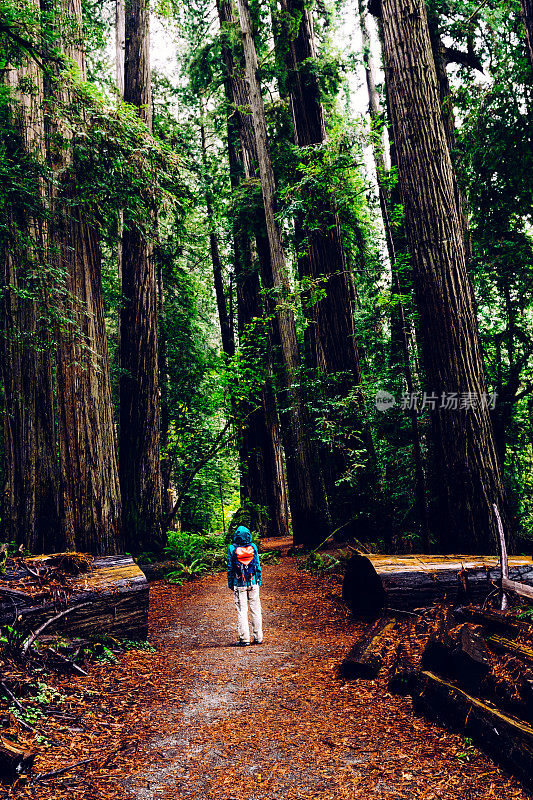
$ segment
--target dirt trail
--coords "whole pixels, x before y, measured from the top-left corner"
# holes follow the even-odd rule
[[[34,787],[22,787],[17,797],[81,800],[168,800],[176,798],[212,798],[216,800],[246,800],[372,798],[442,800],[489,798],[526,800],[527,795],[487,758],[465,745],[465,741],[413,716],[410,700],[388,696],[383,683],[361,681],[345,684],[336,677],[335,667],[363,630],[361,626],[346,618],[337,600],[341,587],[333,580],[326,581],[297,570],[293,558],[284,558],[279,566],[264,566],[262,594],[265,637],[264,645],[237,649],[233,600],[224,575],[210,576],[178,588],[159,582],[151,587],[151,637],[156,653],[126,652],[119,665],[96,667],[88,678],[74,679],[78,691],[95,691],[91,712],[66,730],[63,750],[54,755],[57,766],[93,755],[95,763]],[[64,684],[72,689],[73,678]]]
[[[169,588],[156,587],[161,596],[154,632],[170,661],[177,703],[170,696],[150,713],[162,731],[144,748],[147,767],[124,784],[132,800],[157,800],[170,797],[262,800],[278,798],[456,798],[524,797],[514,781],[506,780],[490,760],[470,751],[461,737],[445,735],[441,730],[413,717],[410,701],[389,697],[378,682],[344,684],[335,677],[335,667],[362,629],[345,618],[334,596],[340,594],[339,584],[317,587],[317,579],[296,569],[293,559],[284,559],[280,566],[264,568],[262,595],[266,640],[262,647],[232,648],[236,636],[233,600],[222,576],[211,577],[173,592],[177,602],[170,618],[166,617]]]

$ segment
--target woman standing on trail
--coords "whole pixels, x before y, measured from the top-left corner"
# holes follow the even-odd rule
[[[236,646],[247,646],[251,644],[262,644],[263,640],[262,625],[262,615],[259,588],[261,584],[261,566],[257,546],[253,543],[249,529],[240,525],[236,530],[228,549],[227,568],[228,586],[233,592],[238,615],[238,639]],[[253,640],[250,640],[250,633],[248,621],[248,607],[250,610],[252,626]]]

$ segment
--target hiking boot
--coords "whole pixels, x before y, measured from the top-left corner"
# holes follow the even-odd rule
[[[235,643],[235,646],[240,647],[244,647],[249,646],[253,643],[247,641],[239,640]]]
[[[251,645],[261,645],[263,644],[263,640],[260,641],[254,638],[251,643]]]

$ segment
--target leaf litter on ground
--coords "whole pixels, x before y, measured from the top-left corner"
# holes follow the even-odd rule
[[[488,799],[523,800],[528,796],[518,783],[458,735],[451,734],[413,714],[410,700],[389,695],[385,676],[373,681],[344,683],[337,677],[337,666],[366,628],[343,612],[338,577],[310,575],[298,569],[294,558],[284,557],[279,565],[265,566],[262,591],[265,625],[265,645],[243,649],[231,647],[235,634],[233,599],[222,575],[209,575],[179,587],[158,581],[151,588],[150,635],[155,651],[131,649],[117,655],[116,663],[91,663],[88,676],[47,674],[38,679],[47,687],[48,702],[36,702],[31,686],[20,704],[45,712],[34,722],[38,732],[23,729],[6,700],[2,716],[3,734],[38,750],[33,772],[0,789],[0,797],[65,800],[163,800],[178,797],[247,800],[373,798],[440,800]]]

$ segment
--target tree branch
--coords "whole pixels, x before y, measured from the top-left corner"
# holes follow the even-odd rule
[[[472,50],[465,52],[453,47],[444,47],[443,50],[444,57],[447,64],[453,63],[469,67],[483,73],[483,68],[480,60],[476,53]]]
[[[215,454],[228,440],[224,440],[225,435],[233,420],[228,420],[221,432],[219,433],[214,442],[205,455],[197,464],[187,477],[179,493],[175,503],[172,509],[166,518],[166,527],[168,527],[174,518],[194,478],[198,473],[210,460]]]

